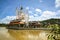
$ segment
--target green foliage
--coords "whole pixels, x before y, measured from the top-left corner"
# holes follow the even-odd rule
[[[7,27],[9,25],[7,24],[0,24],[0,27]]]

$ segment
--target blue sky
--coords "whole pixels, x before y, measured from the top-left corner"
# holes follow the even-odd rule
[[[35,21],[40,20],[44,20],[52,18],[60,18],[60,0],[0,0],[0,22],[1,24],[4,20],[6,23],[9,21],[12,19],[14,19],[16,14],[15,15],[16,11],[16,7],[20,8],[21,4],[22,5],[24,9],[28,10],[29,15],[30,19],[28,20]],[[8,21],[6,21],[7,19]],[[2,21],[1,22],[1,20],[2,20]]]

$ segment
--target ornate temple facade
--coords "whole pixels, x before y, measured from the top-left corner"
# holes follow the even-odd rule
[[[8,26],[8,28],[14,29],[23,28],[38,28],[39,27],[40,29],[40,23],[37,21],[29,21],[29,16],[27,12],[25,12],[26,10],[24,12],[23,7],[20,7],[20,9],[16,8],[16,19],[11,21]]]
[[[19,27],[27,27],[29,24],[29,18],[28,13],[25,13],[22,6],[21,8],[20,6],[20,9],[16,8],[16,19],[11,21],[9,24],[8,28],[12,28]]]

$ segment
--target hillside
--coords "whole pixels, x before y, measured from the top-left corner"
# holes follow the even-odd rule
[[[2,25],[0,22],[0,27],[7,27],[9,25],[7,24],[2,23]]]
[[[49,20],[40,21],[43,23],[47,23],[56,24],[60,24],[60,19],[47,19]]]

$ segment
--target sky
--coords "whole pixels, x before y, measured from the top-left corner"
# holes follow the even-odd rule
[[[20,8],[21,5],[24,9],[24,10],[28,10],[29,18],[30,21],[40,21],[49,19],[54,18],[60,18],[60,0],[0,0],[0,23],[9,23],[11,20],[16,19],[16,8]]]

